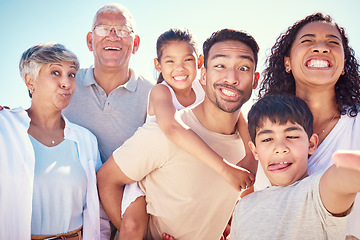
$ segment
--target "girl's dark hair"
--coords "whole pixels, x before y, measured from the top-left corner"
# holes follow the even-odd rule
[[[255,144],[256,135],[259,129],[263,127],[264,122],[268,119],[273,123],[276,123],[281,125],[285,124],[289,121],[293,123],[296,123],[303,127],[309,138],[309,140],[313,133],[313,116],[310,110],[305,102],[299,98],[293,95],[268,95],[258,100],[259,101],[253,105],[248,114],[248,128],[252,142]]]
[[[295,95],[295,80],[292,74],[290,74],[285,71],[284,58],[290,56],[290,53],[293,42],[299,30],[307,24],[313,22],[325,22],[333,24],[338,30],[341,36],[346,61],[344,68],[345,74],[340,76],[335,86],[335,92],[336,102],[338,105],[338,109],[342,115],[347,114],[352,117],[356,116],[358,112],[357,105],[360,105],[360,81],[359,64],[356,59],[354,50],[349,46],[347,37],[344,28],[338,26],[330,16],[320,13],[316,13],[306,17],[287,29],[287,31],[279,36],[275,44],[271,49],[271,54],[266,63],[267,66],[263,73],[264,78],[260,85],[259,94],[258,94],[260,98],[266,95],[283,94],[283,93]]]
[[[159,62],[162,56],[163,50],[165,45],[170,42],[173,41],[184,41],[189,43],[193,48],[196,54],[198,54],[197,50],[197,46],[194,38],[190,31],[186,29],[173,28],[169,30],[160,35],[157,40],[156,46],[157,54],[157,58]],[[164,79],[162,73],[160,73],[158,78],[157,83],[161,83]]]

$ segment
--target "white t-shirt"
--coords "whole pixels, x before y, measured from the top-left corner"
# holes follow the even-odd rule
[[[197,105],[203,101],[205,97],[205,93],[199,81],[200,80],[195,79],[192,84],[192,89],[194,90],[196,97],[196,99],[194,103],[189,106],[186,107],[181,104],[178,100],[172,87],[167,84],[166,81],[164,81],[160,83],[168,88],[170,92],[172,97],[172,101],[176,110],[180,110],[189,107],[187,108],[193,107]],[[152,121],[156,121],[156,116],[154,115],[149,115],[149,101],[148,99],[147,109],[147,113],[146,122]],[[151,91],[150,91],[149,96],[150,98],[150,95]]]
[[[87,181],[86,174],[80,162],[76,143],[68,139],[65,139],[57,145],[49,147],[42,144],[29,134],[35,153],[35,161],[32,208],[31,231],[32,235],[55,235],[61,233],[65,233],[73,231],[79,228],[83,225],[83,210],[86,206],[86,195]]]
[[[309,175],[328,169],[333,163],[331,159],[333,153],[338,150],[360,150],[360,113],[355,117],[350,117],[347,115],[342,115],[338,122],[332,130],[324,140],[318,147],[314,154],[309,159],[308,171]],[[347,228],[347,234],[353,235],[360,239],[360,195],[358,194],[355,201],[352,212],[349,217]],[[259,165],[255,185],[255,190],[260,190],[270,185],[262,169],[260,163]]]
[[[345,232],[347,217],[335,217],[326,210],[322,203],[319,192],[319,183],[322,173],[318,173],[285,187],[273,186],[267,188],[250,194],[240,200],[235,209],[231,229],[231,239],[280,240],[278,239],[295,240],[311,240],[315,239],[338,240],[345,239]]]

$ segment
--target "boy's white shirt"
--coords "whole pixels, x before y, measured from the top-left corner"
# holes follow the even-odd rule
[[[255,236],[256,239],[303,239],[331,239],[336,240],[341,239],[345,239],[345,233],[347,217],[335,217],[326,210],[321,200],[319,190],[319,183],[322,173],[318,173],[285,187],[271,186],[265,189],[250,194],[239,201],[234,213],[231,230],[231,239],[250,239]]]
[[[326,170],[333,164],[331,159],[334,152],[338,150],[360,150],[360,113],[355,117],[350,117],[347,115],[342,115],[338,122],[329,134],[319,146],[315,152],[309,159],[308,171],[309,175]],[[350,214],[347,226],[347,234],[353,235],[360,239],[360,194],[357,195],[353,208],[352,213]],[[264,172],[260,164],[258,164],[258,169],[255,184],[255,192],[271,185]]]

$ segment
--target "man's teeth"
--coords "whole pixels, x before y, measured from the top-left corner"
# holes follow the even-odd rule
[[[106,47],[103,49],[108,50],[120,50],[120,48],[116,47]]]
[[[235,96],[237,95],[233,92],[225,89],[221,89],[222,93],[228,96]]]
[[[309,67],[317,67],[315,68],[328,67],[329,65],[330,64],[326,61],[322,60],[310,60],[308,64]]]
[[[175,80],[180,81],[185,80],[187,76],[177,76],[173,77]]]

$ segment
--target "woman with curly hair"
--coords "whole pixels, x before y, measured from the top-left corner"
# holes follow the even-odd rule
[[[332,165],[331,156],[336,150],[360,150],[360,79],[359,64],[356,59],[354,51],[349,45],[345,30],[334,22],[331,17],[320,13],[316,13],[298,21],[279,37],[271,50],[271,54],[267,61],[267,67],[264,71],[264,78],[260,86],[259,97],[267,95],[282,94],[296,95],[305,101],[309,107],[314,117],[313,130],[319,137],[319,146],[315,153],[310,156],[308,168],[309,174],[325,170]],[[360,197],[358,196],[349,220],[348,233],[360,239]],[[354,239],[349,236],[348,239]]]

